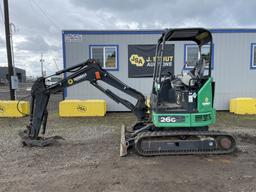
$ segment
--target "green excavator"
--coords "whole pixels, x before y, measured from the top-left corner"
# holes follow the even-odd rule
[[[53,75],[59,75],[68,72],[69,75],[62,80],[52,85],[48,86],[44,83],[47,77],[42,77],[37,80],[32,87],[31,94],[32,98],[31,102],[30,121],[26,130],[20,133],[23,145],[28,146],[44,146],[53,144],[58,137],[53,137],[45,138],[46,125],[48,116],[47,107],[50,95],[61,91],[66,87],[72,86],[83,81],[88,81],[95,87],[115,101],[122,104],[132,111],[138,119],[136,123],[128,129],[123,126],[121,130],[120,156],[125,156],[130,148],[133,148],[138,154],[143,156],[191,154],[226,154],[234,152],[236,148],[236,140],[234,136],[225,132],[215,131],[209,130],[209,126],[215,123],[216,119],[216,111],[214,107],[214,93],[215,83],[211,75],[212,64],[211,60],[213,42],[210,31],[202,28],[187,28],[185,29],[169,29],[164,31],[158,41],[156,47],[156,58],[153,76],[152,92],[150,98],[150,106],[147,105],[146,98],[143,94],[127,85],[109,73],[98,64],[96,60],[90,59],[85,62],[57,72]],[[192,41],[196,43],[198,47],[198,59],[193,69],[188,71],[183,69],[182,74],[176,74],[163,70],[164,63],[163,58],[166,44],[176,41]],[[102,81],[129,95],[138,100],[135,104],[118,96],[118,95],[97,83]],[[201,50],[203,45],[208,45],[210,49],[209,57],[206,63]]]

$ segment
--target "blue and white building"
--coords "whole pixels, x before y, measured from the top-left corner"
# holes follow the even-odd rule
[[[143,93],[147,96],[150,96],[152,85],[152,78],[147,77],[141,78],[128,78],[128,65],[129,61],[128,54],[128,45],[151,45],[156,43],[162,32],[161,30],[85,30],[81,31],[75,30],[64,30],[62,34],[64,67],[69,67],[86,60],[89,58],[96,58],[101,63],[102,67],[106,69],[121,80],[127,84]],[[213,55],[212,59],[213,65],[212,73],[213,77],[216,82],[215,95],[215,106],[217,110],[228,110],[229,106],[229,99],[236,97],[256,97],[256,29],[211,29],[213,37]],[[108,111],[126,111],[126,107],[116,103],[92,86],[87,82],[82,83],[66,89],[64,95],[68,99],[106,99]],[[174,42],[174,69],[175,73],[180,73],[185,63],[185,70],[189,70],[195,63],[197,56],[197,46],[192,42]],[[205,45],[202,50],[206,57],[209,50],[209,46]],[[130,97],[120,92],[120,96],[130,100]]]

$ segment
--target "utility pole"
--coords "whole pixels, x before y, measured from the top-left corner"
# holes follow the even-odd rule
[[[15,90],[13,86],[13,82],[12,79],[14,79],[14,72],[12,64],[12,54],[11,50],[10,35],[10,30],[9,15],[8,0],[3,0],[4,8],[5,27],[6,45],[7,52],[8,70],[9,75],[8,76],[9,80],[10,94],[10,98],[11,100],[15,100]]]
[[[44,76],[43,65],[44,61],[43,57],[43,53],[41,53],[41,57],[40,61],[41,65],[41,69],[42,77]]]
[[[14,54],[13,39],[13,35],[15,31],[16,33],[16,26],[12,23],[10,23],[9,27],[10,25],[10,39],[11,45],[12,59],[12,64],[14,73],[16,76],[15,62],[14,58]]]

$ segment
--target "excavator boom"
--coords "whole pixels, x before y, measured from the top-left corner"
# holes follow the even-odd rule
[[[70,74],[62,80],[52,85],[48,86],[45,83],[45,77],[41,77],[36,80],[32,87],[31,94],[32,98],[31,103],[30,122],[25,133],[21,133],[23,140],[23,144],[28,145],[32,145],[41,146],[50,144],[54,138],[50,138],[48,141],[39,136],[42,127],[41,135],[45,135],[48,114],[47,107],[49,101],[50,95],[61,91],[65,88],[85,81],[89,81],[91,85],[92,85],[107,95],[116,102],[122,104],[132,111],[135,115],[137,117],[138,121],[142,121],[146,119],[148,109],[145,103],[146,100],[143,94],[125,84],[102,68],[95,60],[90,59],[85,62],[57,72],[53,75],[59,75],[65,73]],[[98,85],[98,81],[102,81],[123,92],[136,99],[138,103],[134,104],[122,98],[108,89],[106,89],[99,84]]]

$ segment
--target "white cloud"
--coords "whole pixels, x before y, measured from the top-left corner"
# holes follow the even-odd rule
[[[254,19],[256,15],[256,1],[251,0],[249,1],[216,0],[212,1],[206,0],[173,0],[169,1],[165,0],[140,0],[128,0],[124,1],[116,0],[110,0],[106,1],[98,0],[46,0],[42,1],[38,0],[9,0],[10,20],[16,27],[16,31],[13,36],[16,66],[27,69],[27,75],[40,75],[40,57],[41,51],[44,55],[45,67],[48,73],[52,73],[62,66],[61,29],[136,29],[140,28],[147,29],[158,29],[180,27],[193,27],[197,26],[213,28],[255,27],[256,27]],[[6,58],[3,21],[0,20],[0,65],[6,65]],[[56,67],[54,60],[55,59],[58,67]],[[0,1],[2,7],[2,1]]]

